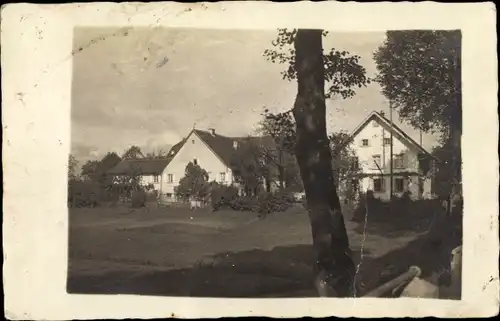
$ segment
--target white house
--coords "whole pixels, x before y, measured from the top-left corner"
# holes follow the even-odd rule
[[[269,137],[229,137],[217,134],[213,128],[208,131],[193,129],[186,138],[173,146],[166,157],[162,159],[128,159],[124,160],[107,173],[117,176],[124,175],[129,175],[134,172],[141,176],[143,185],[152,184],[154,189],[158,192],[162,200],[169,202],[175,201],[175,187],[178,186],[180,179],[184,177],[187,164],[191,162],[200,166],[209,173],[209,181],[214,181],[221,184],[238,186],[235,181],[232,163],[233,157],[239,148],[250,141],[257,142],[260,147],[268,147],[268,144],[275,142]]]
[[[393,195],[399,196],[405,192],[409,192],[412,199],[432,198],[432,183],[431,174],[434,167],[434,158],[421,145],[416,142],[397,126],[389,121],[383,113],[374,111],[352,132],[349,144],[357,153],[357,165],[360,170],[359,179],[361,191],[365,192],[369,190],[373,191],[375,197],[382,199],[390,199],[390,193],[391,131],[393,138]]]
[[[231,158],[234,152],[238,147],[238,140],[215,134],[214,130],[209,132],[193,129],[184,140],[177,144],[170,150],[168,155],[171,159],[162,175],[161,193],[167,200],[174,200],[174,188],[179,184],[179,180],[184,177],[187,164],[191,162],[201,167],[206,170],[209,176],[209,181],[215,181],[219,183],[229,185],[233,183],[234,179],[230,164]]]

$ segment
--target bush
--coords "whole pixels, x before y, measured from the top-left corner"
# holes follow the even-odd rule
[[[257,199],[255,198],[243,196],[244,197],[238,197],[230,201],[229,205],[231,209],[235,210],[236,211],[246,211],[257,212],[259,209],[259,203]]]
[[[231,208],[234,201],[239,198],[238,195],[238,189],[233,186],[226,186],[215,183],[212,183],[211,196],[212,209],[215,211],[224,208]]]
[[[71,180],[68,185],[68,207],[94,207],[98,205],[98,201],[100,193],[100,189],[98,185],[88,181],[81,181]]]
[[[146,204],[147,196],[145,191],[141,190],[136,190],[132,192],[132,208],[140,208],[145,206]]]
[[[379,217],[384,213],[388,212],[387,204],[385,204],[379,199],[375,197],[373,191],[369,190],[365,193],[360,193],[359,201],[354,211],[352,220],[355,221],[360,222],[365,220],[367,213],[369,213],[370,217],[375,219],[375,218]]]
[[[283,193],[275,193],[266,192],[260,194],[257,199],[259,207],[258,208],[258,212],[262,214],[266,214],[274,212],[283,212],[287,210],[295,204],[295,200],[291,194]]]

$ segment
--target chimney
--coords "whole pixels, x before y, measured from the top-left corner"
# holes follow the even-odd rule
[[[233,148],[236,149],[238,148],[238,141],[234,140],[236,141],[233,141]]]
[[[215,129],[213,128],[209,128],[209,130],[212,136],[215,136]]]
[[[385,112],[382,110],[381,109],[380,114],[382,117],[385,117]]]

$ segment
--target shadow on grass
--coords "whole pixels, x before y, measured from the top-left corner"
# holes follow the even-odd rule
[[[395,204],[392,206],[380,202],[374,204],[372,208],[368,211],[364,208],[364,205],[354,209],[351,220],[359,223],[355,229],[357,233],[362,234],[366,224],[366,232],[369,234],[383,236],[389,238],[397,238],[408,235],[410,233],[422,233],[427,231],[437,212],[441,209],[433,204],[424,207],[421,205],[413,205],[412,203],[404,204]]]
[[[270,251],[254,250],[235,253],[221,253],[215,256],[204,258],[194,267],[182,269],[138,274],[117,271],[97,276],[78,276],[68,275],[67,293],[118,294],[132,294],[174,296],[221,297],[262,297],[269,295],[302,291],[306,292],[305,296],[315,294],[311,281],[312,271],[309,264],[312,260],[312,248],[308,245],[295,245],[297,246],[277,247]]]
[[[317,297],[312,280],[312,268],[313,254],[311,245],[295,245],[293,246],[277,247],[270,251],[254,250],[235,253],[223,253],[203,260],[195,267],[175,270],[138,273],[118,271],[96,276],[68,275],[67,293],[110,294],[131,294],[169,296],[224,297],[262,297]],[[354,251],[354,260],[360,270],[356,281],[360,288],[359,296],[403,273],[412,265],[417,265],[426,270],[431,266],[435,266],[438,258],[431,253],[422,239],[418,239],[409,243],[404,247],[377,258],[371,258],[366,249],[360,265],[360,250]]]

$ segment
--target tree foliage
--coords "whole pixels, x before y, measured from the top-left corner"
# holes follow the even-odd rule
[[[259,124],[259,130],[262,134],[267,135],[273,138],[278,148],[290,154],[295,154],[296,131],[295,122],[291,111],[279,113],[273,113],[266,107],[262,113],[263,119]]]
[[[122,156],[122,159],[132,159],[145,158],[145,157],[140,148],[141,147],[136,146],[132,146],[124,152]]]
[[[198,165],[191,162],[189,162],[185,169],[185,175],[180,179],[179,184],[175,189],[175,193],[178,198],[186,200],[193,198],[197,200],[205,199],[209,195],[210,191],[210,185],[208,182],[209,176],[207,172],[202,168]]]
[[[160,147],[159,147],[147,153],[146,154],[145,158],[150,159],[163,159],[167,157],[168,151]]]
[[[264,156],[265,150],[264,150],[249,138],[245,140],[245,142],[239,145],[231,160],[231,165],[233,174],[237,183],[241,184],[244,188],[245,194],[250,195],[257,194],[260,188],[262,188],[263,184],[269,177],[269,171],[267,165],[264,161]]]
[[[332,162],[334,171],[338,178],[338,183],[349,179],[355,178],[359,171],[358,160],[358,156],[356,152],[349,143],[350,135],[344,131],[338,131],[340,132],[335,132],[329,135],[329,139],[332,152]]]
[[[119,163],[120,163],[121,159],[116,153],[110,152],[105,155],[101,160],[97,161],[89,161],[82,166],[82,175],[86,175],[92,180],[97,183],[104,186],[110,184],[112,180],[111,176],[107,174],[108,171]]]
[[[271,137],[275,144],[273,149],[266,151],[265,155],[266,161],[272,168],[276,168],[278,175],[278,179],[280,183],[280,187],[286,186],[287,190],[297,192],[302,191],[303,189],[298,166],[295,156],[296,128],[294,119],[291,111],[279,113],[272,113],[269,109],[265,108],[262,114],[263,118],[259,125],[259,131],[262,135]]]
[[[80,206],[95,205],[99,197],[101,197],[110,189],[113,184],[113,177],[107,174],[109,170],[117,165],[121,160],[119,156],[115,153],[108,153],[100,160],[87,161],[82,167],[81,176],[89,178],[84,180],[72,180],[68,186],[68,196],[73,206]]]
[[[343,131],[336,132],[329,135],[329,139],[332,152],[332,166],[336,183],[342,196],[347,200],[354,201],[358,193],[360,177],[359,176],[360,170],[358,162],[358,156],[354,148],[349,143],[350,139],[350,135]]]
[[[364,67],[359,64],[360,57],[356,55],[352,55],[348,52],[344,50],[340,51],[332,47],[327,53],[322,52],[322,58],[324,66],[324,80],[328,87],[324,95],[327,99],[339,96],[344,99],[355,96],[355,87],[363,87],[370,83],[370,79],[366,75],[366,71]],[[289,81],[297,79],[297,71],[295,67],[296,50],[293,46],[298,30],[278,29],[278,37],[272,42],[273,48],[264,51],[264,55],[269,61],[287,65],[286,69],[282,73],[283,78]],[[322,31],[322,36],[327,37],[328,31]]]
[[[382,87],[383,94],[393,103],[393,107],[398,111],[400,118],[408,122],[413,126],[427,132],[437,132],[442,134],[443,139],[448,139],[451,130],[461,132],[462,115],[461,80],[461,34],[459,30],[454,31],[440,30],[407,30],[405,31],[388,31],[386,40],[374,54],[378,72],[376,79]]]
[[[79,163],[77,159],[72,155],[70,154],[68,158],[68,180],[73,180],[77,179],[78,174],[77,173],[77,168]]]
[[[455,174],[451,165],[453,161],[461,162],[460,154],[458,159],[454,159],[456,156],[454,152],[454,148],[450,146],[452,142],[448,141],[442,145],[438,146],[433,149],[432,154],[437,159],[435,167],[434,175],[432,184],[433,188],[433,192],[440,197],[447,197],[452,192],[452,188],[454,181],[455,177],[454,176]]]

